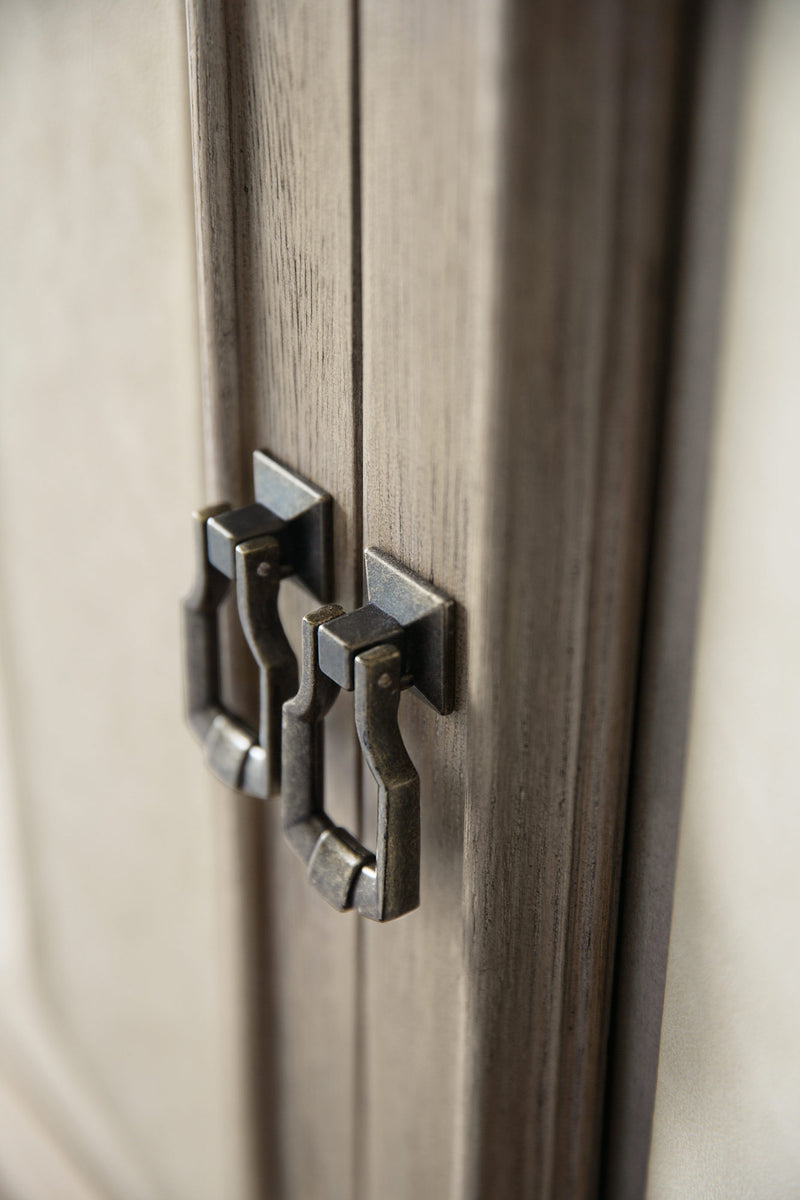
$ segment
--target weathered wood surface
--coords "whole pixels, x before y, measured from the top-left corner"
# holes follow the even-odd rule
[[[671,270],[671,187],[683,33],[680,4],[452,5],[363,0],[361,40],[364,365],[364,538],[455,594],[460,606],[458,712],[445,721],[407,699],[404,729],[423,784],[422,906],[393,927],[366,930],[361,1194],[391,1197],[591,1197],[597,1190],[617,895],[652,480],[652,453],[661,389],[663,336]]]
[[[246,451],[260,443],[328,488],[337,500],[338,600],[357,602],[361,546],[375,543],[452,593],[459,603],[458,712],[446,721],[406,699],[402,723],[423,781],[423,907],[395,925],[375,929],[329,913],[309,891],[267,813],[267,850],[252,857],[253,879],[263,872],[263,964],[242,990],[252,997],[242,1045],[264,1036],[271,1051],[249,1111],[274,1140],[253,1178],[288,1196],[590,1197],[598,1185],[618,883],[658,426],[674,268],[677,130],[690,30],[680,3],[506,6],[363,2],[357,15],[360,54],[349,10],[194,2],[190,9],[190,42],[195,51],[195,152],[207,363],[208,444],[213,450],[211,499],[246,490]],[[339,720],[333,804],[344,823],[358,828],[352,731]],[[242,889],[242,964],[258,932]],[[372,823],[373,789],[367,786],[361,823]],[[252,841],[247,815],[236,836]]]
[[[250,452],[260,445],[331,492],[335,500],[336,600],[351,608],[360,598],[360,390],[354,361],[352,203],[352,25],[349,5],[222,3],[217,0],[193,0],[188,4],[200,285],[203,322],[208,498],[241,500],[250,489]],[[307,885],[301,865],[281,838],[278,803],[262,808],[225,795],[221,832],[232,892],[233,967],[240,980],[239,1078],[251,1196],[342,1197],[352,1196],[356,1070],[357,957],[358,923],[337,916]],[[344,702],[330,724],[327,782],[331,810],[350,827],[357,827],[359,780],[353,729]],[[295,593],[283,602],[287,631],[294,637],[313,600]]]

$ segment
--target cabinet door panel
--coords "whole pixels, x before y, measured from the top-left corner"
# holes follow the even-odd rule
[[[32,201],[11,189],[5,322],[23,345],[8,356],[0,485],[2,652],[12,760],[9,790],[19,821],[30,922],[8,930],[94,1099],[125,1147],[127,1175],[100,1154],[95,1176],[124,1195],[337,1198],[591,1197],[597,1195],[619,875],[652,502],[680,229],[682,88],[694,31],[681,3],[453,4],[437,1],[187,0],[197,277],[192,274],[181,26],[171,8],[165,45],[151,43],[146,24],[85,1],[71,17],[40,6],[9,8],[8,156],[47,162]],[[335,599],[350,609],[360,603],[362,548],[374,544],[451,594],[458,604],[456,713],[444,719],[409,697],[402,702],[403,733],[422,779],[422,893],[420,910],[381,928],[328,909],[281,836],[279,804],[251,801],[212,783],[180,722],[176,599],[189,583],[189,510],[203,501],[248,501],[253,449],[262,447],[330,492],[334,500]],[[357,835],[374,824],[374,783],[363,779],[350,699],[341,697],[327,723],[326,780],[330,812]],[[230,609],[224,621],[226,703],[251,717],[254,667]],[[312,599],[290,580],[282,588],[282,616],[294,645]],[[193,342],[195,282],[199,293],[200,353]],[[30,355],[30,330],[40,328],[44,354]]]
[[[250,454],[260,445],[334,496],[335,599],[349,608],[359,601],[361,582],[360,384],[354,346],[358,299],[353,287],[352,22],[349,4],[219,2],[199,0],[188,5],[202,330],[209,500],[243,501],[250,491]],[[232,880],[238,880],[239,975],[243,981],[242,1082],[254,1187],[277,1195],[338,1197],[352,1196],[355,1094],[357,1076],[358,922],[339,917],[307,884],[304,871],[281,836],[279,804],[248,803],[230,795],[228,827],[220,833]],[[358,828],[359,772],[352,713],[341,699],[328,722],[327,790],[331,812],[349,828]],[[290,582],[281,587],[284,624],[296,648],[303,614],[317,604]],[[235,660],[250,678],[247,652]],[[233,702],[248,703],[241,684]]]
[[[463,5],[362,3],[362,98],[365,538],[451,591],[459,603],[458,712],[446,721],[408,701],[405,730],[423,785],[421,909],[392,928],[366,930],[364,1195],[591,1197],[596,1189],[619,863],[642,597],[654,430],[660,397],[661,339],[671,276],[669,205],[682,27],[678,5]]]

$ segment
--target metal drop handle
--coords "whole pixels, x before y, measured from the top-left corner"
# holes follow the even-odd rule
[[[196,575],[194,588],[183,602],[183,626],[186,708],[189,725],[204,747],[207,764],[225,784],[262,800],[277,795],[280,789],[282,704],[297,690],[297,663],[278,615],[278,596],[281,580],[295,573],[311,592],[323,599],[330,593],[332,571],[330,553],[331,497],[259,450],[254,455],[254,503],[235,510],[223,504],[194,513]],[[246,639],[259,668],[260,698],[258,730],[252,730],[245,722],[225,710],[221,700],[218,619],[220,606],[232,582],[235,587],[238,614]]]
[[[355,837],[332,822],[324,810],[323,752],[324,720],[341,688],[320,669],[318,638],[320,628],[344,614],[338,606],[326,606],[307,616],[303,621],[300,687],[296,696],[283,706],[283,828],[290,843],[306,864],[309,881],[333,907],[341,911],[351,908],[374,921],[387,921],[411,911],[419,905],[419,847],[420,799],[419,776],[404,747],[397,720],[402,681],[402,654],[395,644],[379,644],[354,656],[356,727],[363,754],[378,787],[378,829],[375,855],[363,847]]]
[[[300,684],[297,694],[283,706],[282,763],[282,814],[285,836],[306,865],[309,882],[339,911],[351,909],[372,920],[388,921],[413,910],[419,903],[420,873],[420,779],[404,745],[397,720],[401,691],[410,687],[440,713],[449,713],[453,705],[454,604],[447,596],[373,547],[365,552],[368,603],[350,614],[333,604],[309,614],[303,621]],[[355,720],[361,750],[378,787],[377,849],[371,853],[350,832],[335,825],[324,810],[324,720],[341,688],[355,691]]]
[[[243,721],[227,712],[221,702],[219,656],[218,610],[231,582],[209,562],[206,548],[208,520],[228,509],[219,507],[194,513],[197,573],[195,585],[183,606],[187,717],[191,727],[202,743],[208,765],[223,783],[253,796],[267,799],[278,792],[280,784],[280,717],[282,704],[297,685],[297,663],[278,617],[277,600],[281,576],[279,543],[272,537],[253,538],[235,546],[234,573],[239,618],[248,643],[259,667],[260,716],[258,732],[250,729]]]
[[[302,670],[298,686],[297,663],[278,616],[280,581],[294,574],[319,601],[330,597],[332,580],[331,496],[260,451],[254,454],[254,503],[235,510],[224,504],[194,514],[196,581],[183,606],[186,707],[190,726],[203,745],[208,765],[227,786],[265,800],[281,792],[284,834],[306,866],[310,883],[338,910],[352,909],[375,921],[388,921],[409,912],[419,904],[420,866],[420,779],[399,733],[398,714],[401,691],[409,687],[442,715],[452,711],[454,686],[454,603],[449,597],[381,551],[371,547],[364,554],[368,603],[350,613],[330,603],[305,617],[302,628]],[[341,689],[354,690],[356,728],[363,755],[379,789],[376,852],[367,850],[350,832],[334,825],[324,809],[323,721]],[[254,730],[222,705],[218,610],[233,583],[240,622],[260,673],[259,727]]]

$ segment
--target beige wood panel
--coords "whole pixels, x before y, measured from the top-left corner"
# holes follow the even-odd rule
[[[753,7],[748,0],[712,0],[696,9],[695,58],[685,97],[686,182],[671,355],[667,371],[667,394],[658,455],[657,485],[625,840],[611,1038],[602,1195],[618,1200],[638,1200],[645,1192],[658,1067],[660,1035],[693,680],[713,405],[719,361],[721,312],[725,303],[730,201],[738,135],[744,59]]]
[[[37,1109],[29,1105],[15,1086],[0,1073],[0,1188],[5,1200],[30,1200],[35,1196],[58,1196],[65,1200],[102,1200],[102,1195],[82,1173],[53,1133],[42,1121]]]
[[[619,861],[651,483],[651,451],[661,383],[662,336],[670,273],[670,195],[680,20],[674,5],[448,5],[364,0],[362,45],[365,544],[377,544],[455,595],[460,605],[458,712],[445,720],[406,699],[404,727],[422,782],[422,908],[391,927],[366,929],[362,1194],[392,1197],[589,1197],[596,1189]]]
[[[12,816],[3,830],[17,830],[24,922],[2,967],[0,1024],[7,1024],[11,977],[23,970],[33,991],[18,1005],[31,1028],[12,1028],[18,1075],[36,1074],[52,1121],[104,1194],[128,1197],[236,1197],[222,1089],[221,978],[218,970],[212,833],[205,776],[181,719],[178,600],[192,566],[184,515],[200,487],[196,313],[184,21],[178,6],[154,0],[134,8],[83,1],[61,4],[5,3],[0,14],[0,145],[6,166],[0,202],[0,328],[0,680],[10,765],[0,799]],[[29,1179],[30,1195],[57,1195],[43,1177]],[[62,1064],[50,1072],[34,1056]]]
[[[706,542],[703,557],[695,670],[647,1196],[659,1200],[705,1197],[709,1200],[776,1200],[800,1193],[800,1044],[797,930],[800,911],[800,787],[797,748],[800,719],[800,639],[797,618],[800,487],[796,458],[800,436],[800,225],[800,149],[796,118],[800,105],[800,3],[763,0],[749,10],[727,251],[727,275],[714,403]]]
[[[350,5],[225,3],[197,0],[188,5],[193,104],[193,130],[209,478],[208,499],[239,499],[249,492],[249,453],[260,445],[331,492],[335,502],[336,599],[350,608],[360,593],[360,390],[354,346],[360,324],[352,316],[359,297],[353,287],[352,28]],[[338,916],[308,887],[302,866],[282,840],[277,802],[264,811],[230,797],[232,827],[222,835],[232,876],[241,881],[235,925],[241,932],[239,971],[248,1004],[242,1031],[243,1083],[248,1094],[255,1192],[306,1198],[352,1196],[356,1072],[357,922]],[[330,724],[327,779],[331,810],[351,828],[358,820],[358,771],[352,718],[341,701]],[[282,605],[287,632],[296,639],[302,614],[315,604],[288,583]]]

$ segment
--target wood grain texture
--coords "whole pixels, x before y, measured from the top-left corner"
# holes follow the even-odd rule
[[[333,494],[337,601],[351,608],[360,596],[360,390],[354,365],[352,147],[352,27],[350,6],[343,0],[333,5],[194,1],[189,4],[189,37],[194,85],[195,180],[204,331],[207,437],[211,460],[209,499],[240,499],[249,489],[249,453],[262,446]],[[357,922],[337,916],[307,885],[302,868],[282,838],[277,804],[256,812],[228,796],[230,829],[225,838],[232,882],[238,882],[239,973],[242,978],[241,1080],[248,1102],[253,1195],[338,1198],[352,1195],[356,1068]],[[331,811],[348,826],[357,828],[359,784],[354,733],[345,702],[338,704],[328,740],[327,780]],[[282,588],[284,622],[290,637],[299,632],[301,615],[315,604],[290,584]]]
[[[446,721],[407,700],[404,731],[423,783],[422,908],[393,927],[366,930],[365,1078],[361,1194],[394,1197],[590,1197],[597,1189],[618,882],[652,484],[652,452],[662,388],[663,338],[671,269],[671,189],[683,32],[683,6],[613,2],[496,6],[364,1],[362,43],[365,544],[376,544],[452,593],[460,603],[458,712]]]
[[[365,545],[376,545],[449,592],[458,601],[458,712],[444,720],[410,698],[401,704],[401,727],[422,782],[421,908],[391,926],[365,928],[365,1017],[362,1037],[365,1059],[360,1190],[362,1196],[427,1197],[452,1195],[456,1165],[455,1120],[462,1085],[463,951],[462,875],[464,803],[468,781],[464,667],[467,627],[472,621],[466,584],[467,556],[476,539],[471,493],[481,458],[474,459],[477,401],[471,338],[483,349],[489,300],[483,281],[487,251],[479,189],[495,187],[490,129],[479,126],[489,64],[482,61],[480,18],[473,5],[362,4],[362,161],[364,345],[364,491]],[[375,785],[364,788],[366,827],[374,807]],[[492,54],[491,36],[483,53]]]

